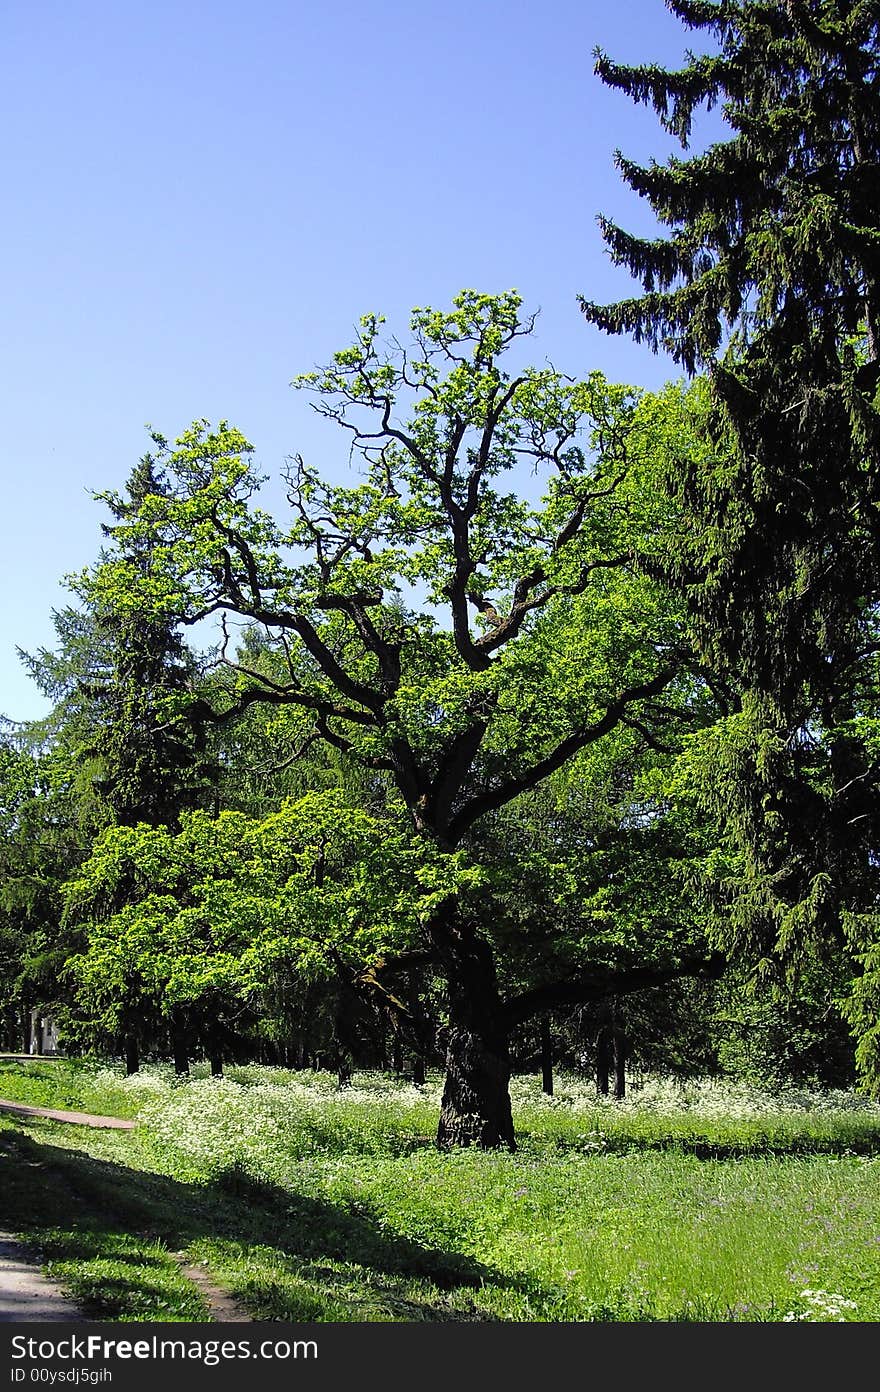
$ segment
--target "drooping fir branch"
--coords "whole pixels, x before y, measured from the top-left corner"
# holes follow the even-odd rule
[[[623,180],[647,202],[670,236],[653,240],[633,237],[608,219],[599,220],[611,256],[642,284],[647,294],[607,306],[582,298],[585,317],[609,333],[627,333],[668,351],[690,372],[714,360],[729,330],[740,327],[746,309],[758,327],[800,312],[805,303],[821,332],[840,337],[864,327],[869,356],[876,359],[880,342],[880,259],[876,242],[880,201],[880,20],[875,6],[832,0],[772,0],[768,4],[733,0],[723,4],[669,4],[689,26],[710,31],[721,46],[718,55],[693,58],[680,70],[619,65],[600,53],[595,70],[606,84],[654,107],[663,126],[687,146],[697,108],[721,105],[732,136],[695,157],[642,166],[617,155]]]

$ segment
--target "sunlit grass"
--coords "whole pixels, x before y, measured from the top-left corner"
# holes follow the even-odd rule
[[[534,1077],[515,1080],[513,1095],[520,1149],[516,1154],[438,1153],[432,1145],[439,1100],[439,1079],[419,1090],[382,1075],[355,1075],[353,1087],[338,1092],[334,1077],[251,1067],[180,1083],[168,1069],[151,1069],[127,1081],[116,1070],[49,1065],[71,1105],[90,1104],[140,1118],[133,1133],[88,1132],[52,1123],[30,1124],[30,1135],[94,1208],[103,1190],[123,1235],[136,1225],[160,1267],[169,1248],[184,1247],[258,1318],[302,1320],[880,1320],[880,1106],[855,1094],[791,1092],[778,1097],[730,1084],[649,1082],[622,1104],[599,1100],[587,1080],[562,1077],[553,1098],[544,1098]],[[71,1281],[78,1267],[72,1228],[66,1268],[57,1268]],[[119,1297],[117,1317],[134,1318],[132,1299]]]
[[[129,1087],[122,1071],[108,1068],[97,1061],[36,1057],[26,1063],[0,1059],[0,1099],[29,1105],[65,1110],[76,1110],[126,1118],[136,1115],[140,1100],[138,1091]],[[147,1082],[148,1074],[143,1074],[145,1085],[164,1088],[165,1082],[155,1075]]]

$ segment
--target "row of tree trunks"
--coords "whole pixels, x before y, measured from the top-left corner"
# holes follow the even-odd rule
[[[608,1096],[610,1088],[610,1076],[613,1069],[614,1076],[614,1095],[617,1100],[624,1099],[626,1086],[625,1069],[629,1048],[627,1037],[616,1021],[613,1006],[606,1005],[603,1010],[595,1040],[596,1056],[596,1078],[597,1088],[600,1094]]]
[[[437,1138],[438,1145],[444,1149],[460,1146],[515,1149],[510,1093],[510,1051],[491,950],[468,930],[457,934],[450,984],[449,1024],[446,1032],[446,1073]],[[608,1095],[612,1068],[615,1081],[614,1096],[620,1100],[625,1094],[626,1036],[616,1025],[612,1008],[605,1007],[596,1037],[596,1080],[599,1093]],[[549,1016],[543,1016],[540,1027],[540,1056],[543,1093],[553,1096],[553,1052]],[[184,1027],[177,1021],[171,1029],[171,1044],[176,1075],[185,1076],[189,1071],[189,1047]],[[336,1045],[334,1065],[340,1089],[348,1086],[352,1075],[352,1058],[348,1050]],[[137,1036],[131,1031],[122,1040],[126,1070],[129,1075],[139,1071],[140,1054]],[[419,1087],[426,1081],[425,1057],[420,1051],[412,1055],[412,1082]],[[221,1076],[224,1068],[221,1050],[207,1041],[212,1076]],[[395,1072],[403,1074],[403,1046],[398,1032],[393,1037]]]
[[[629,1042],[623,1030],[618,1027],[614,1019],[613,1007],[606,1006],[603,1010],[600,1025],[595,1038],[596,1084],[599,1094],[607,1096],[610,1091],[610,1080],[613,1071],[615,1099],[621,1100],[625,1097],[626,1083],[626,1063],[629,1053]],[[543,1093],[551,1097],[554,1091],[552,1038],[549,1017],[543,1016],[540,1027],[540,1059]]]

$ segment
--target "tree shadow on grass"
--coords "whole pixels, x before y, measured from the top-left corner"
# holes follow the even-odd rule
[[[166,1318],[160,1313],[141,1313],[161,1302],[162,1284],[150,1278],[171,1263],[161,1250],[203,1253],[254,1318],[300,1321],[455,1320],[490,1318],[474,1297],[487,1286],[522,1292],[525,1284],[467,1256],[388,1232],[366,1204],[348,1208],[286,1190],[234,1166],[209,1183],[191,1183],[94,1157],[26,1135],[27,1126],[0,1134],[0,1223],[19,1231],[33,1230],[45,1255],[57,1262],[112,1264],[112,1273],[100,1279],[90,1293],[77,1292],[87,1314],[101,1318]]]

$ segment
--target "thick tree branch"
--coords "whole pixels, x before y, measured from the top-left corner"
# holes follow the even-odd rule
[[[397,692],[400,684],[401,672],[400,645],[387,640],[379,633],[367,612],[368,608],[381,603],[381,597],[362,596],[328,595],[318,601],[321,608],[329,610],[333,609],[345,614],[354,625],[366,649],[374,654],[378,661],[382,683],[382,693],[386,700]]]
[[[451,742],[440,763],[429,790],[425,814],[442,835],[445,831],[453,804],[470,772],[488,726],[490,716],[487,714],[473,722]],[[494,708],[496,698],[492,697],[491,702]]]
[[[578,752],[616,728],[630,705],[658,694],[673,680],[680,668],[676,666],[662,669],[652,680],[629,688],[614,700],[600,719],[585,729],[575,732],[559,743],[551,753],[520,774],[499,784],[472,798],[453,818],[447,830],[446,839],[451,846],[457,845],[463,836],[480,817],[505,805],[524,792],[534,787],[545,778],[560,768]]]
[[[376,722],[375,716],[363,710],[335,704],[322,697],[304,690],[299,684],[279,683],[258,670],[235,662],[223,655],[222,661],[225,667],[252,680],[256,685],[246,693],[250,703],[262,699],[279,704],[290,704],[311,710],[325,717],[335,717],[364,726],[374,726]]]
[[[517,636],[527,615],[531,612],[547,605],[553,598],[561,595],[576,596],[584,592],[594,571],[619,567],[628,560],[626,552],[609,558],[588,563],[583,566],[578,580],[568,585],[561,584],[549,586],[538,595],[529,596],[536,586],[546,578],[544,570],[537,566],[527,576],[520,578],[515,587],[513,601],[508,615],[502,618],[487,599],[470,594],[469,599],[489,620],[492,626],[488,633],[476,641],[475,648],[480,652],[487,653],[493,651]]]
[[[378,715],[386,699],[384,694],[355,680],[349,675],[306,617],[300,614],[289,615],[288,627],[293,628],[301,638],[306,649],[341,693]]]
[[[716,952],[711,954],[684,958],[677,964],[668,968],[640,967],[617,971],[602,968],[534,988],[505,1003],[503,1009],[505,1022],[511,1029],[544,1010],[581,1004],[615,995],[627,994],[659,985],[685,977],[716,979],[723,973],[728,961],[723,954]]]

